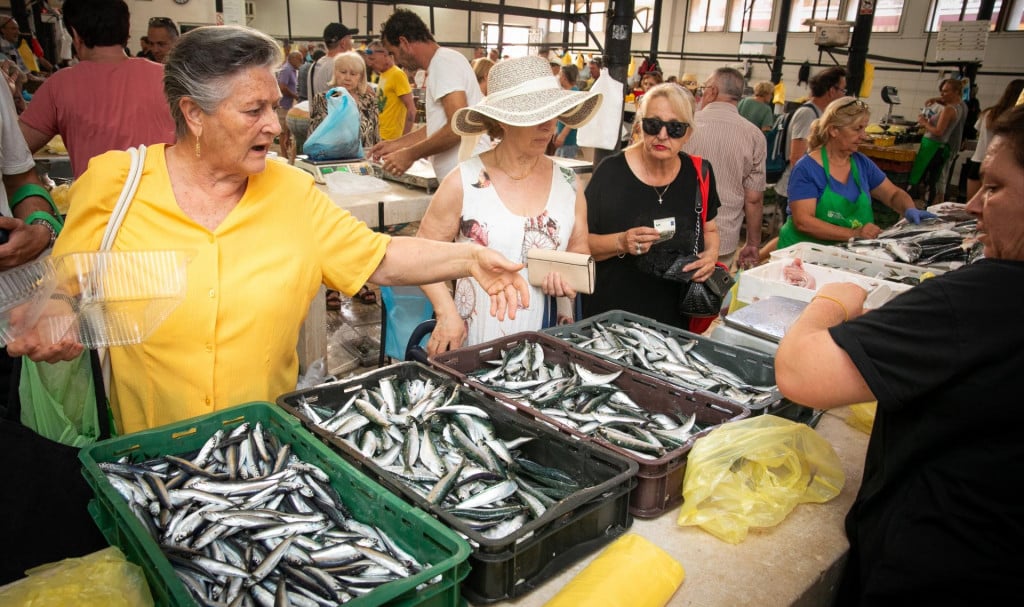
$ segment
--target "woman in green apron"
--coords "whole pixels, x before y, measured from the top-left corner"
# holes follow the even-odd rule
[[[927,100],[926,107],[938,105],[942,110],[933,116],[922,113],[918,119],[918,125],[924,129],[925,133],[911,170],[908,181],[911,186],[918,186],[931,165],[930,180],[937,179],[942,167],[954,152],[950,146],[955,144],[959,148],[959,138],[953,143],[951,138],[965,117],[966,107],[961,100],[963,81],[954,79],[944,79],[939,86],[940,97]],[[937,184],[927,183],[929,191]]]
[[[780,231],[778,245],[780,249],[805,241],[827,244],[853,239],[875,238],[882,230],[875,224],[871,204],[874,197],[914,223],[933,214],[917,210],[909,195],[890,181],[871,159],[856,150],[865,139],[865,130],[870,119],[870,110],[867,104],[854,97],[847,96],[834,100],[812,125],[808,139],[809,152],[795,164],[788,186],[789,216]]]

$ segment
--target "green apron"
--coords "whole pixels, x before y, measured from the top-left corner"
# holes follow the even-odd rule
[[[853,203],[830,188],[831,180],[826,150],[822,147],[822,163],[826,178],[826,188],[816,203],[815,217],[830,224],[851,228],[856,228],[874,222],[870,193],[863,187],[855,161],[851,156],[851,171],[850,176],[858,187],[860,193]],[[831,244],[835,242],[816,239],[797,230],[791,214],[780,230],[777,248],[781,249],[800,242],[813,242],[821,244]]]
[[[939,153],[943,165],[948,158],[950,153],[949,145],[926,137],[922,139],[920,146],[914,160],[909,177],[909,183],[916,186],[920,181],[933,158]]]

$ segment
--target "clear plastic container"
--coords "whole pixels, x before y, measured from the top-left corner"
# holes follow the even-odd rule
[[[186,294],[186,268],[191,256],[185,251],[154,250],[150,251],[136,251],[73,253],[54,258],[52,262],[57,285],[41,310],[37,326],[42,342],[54,343],[69,335],[77,335],[78,340],[89,349],[140,343],[156,329],[184,299]]]
[[[41,259],[0,273],[0,345],[5,346],[16,338],[25,328],[33,325],[56,288],[57,282],[52,262],[48,259]]]

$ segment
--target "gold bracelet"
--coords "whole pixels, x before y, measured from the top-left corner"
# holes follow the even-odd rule
[[[812,297],[812,301],[820,298],[825,299],[831,301],[840,306],[844,313],[844,322],[849,321],[849,313],[846,308],[843,302],[837,298],[828,295],[822,294],[818,294]]]

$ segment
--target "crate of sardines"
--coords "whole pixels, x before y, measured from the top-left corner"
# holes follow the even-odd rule
[[[83,473],[96,495],[89,509],[105,537],[144,570],[157,606],[226,605],[332,605],[350,602],[354,605],[421,605],[455,607],[461,604],[459,584],[468,573],[469,545],[427,514],[397,498],[339,457],[272,403],[251,403],[162,427],[104,441],[80,450]]]
[[[574,323],[545,329],[543,333],[567,342],[574,347],[605,359],[617,362],[633,370],[658,377],[692,390],[709,392],[746,407],[756,414],[770,412],[781,403],[782,398],[775,381],[774,356],[739,346],[726,344],[629,312],[613,310]]]
[[[645,375],[571,347],[565,342],[539,332],[524,332],[431,357],[431,364],[508,404],[584,441],[588,441],[633,460],[638,464],[637,485],[630,499],[630,511],[636,516],[648,518],[658,516],[682,503],[682,484],[687,456],[694,441],[720,424],[748,417],[751,411],[743,406],[704,392],[694,392],[649,375]]]
[[[510,408],[436,370],[415,362],[404,362],[341,381],[282,395],[277,404],[301,419],[316,434],[383,485],[427,511],[469,540],[473,549],[469,558],[470,572],[462,587],[463,595],[475,604],[520,597],[579,559],[623,533],[633,523],[627,506],[638,465],[629,459],[575,439]]]

